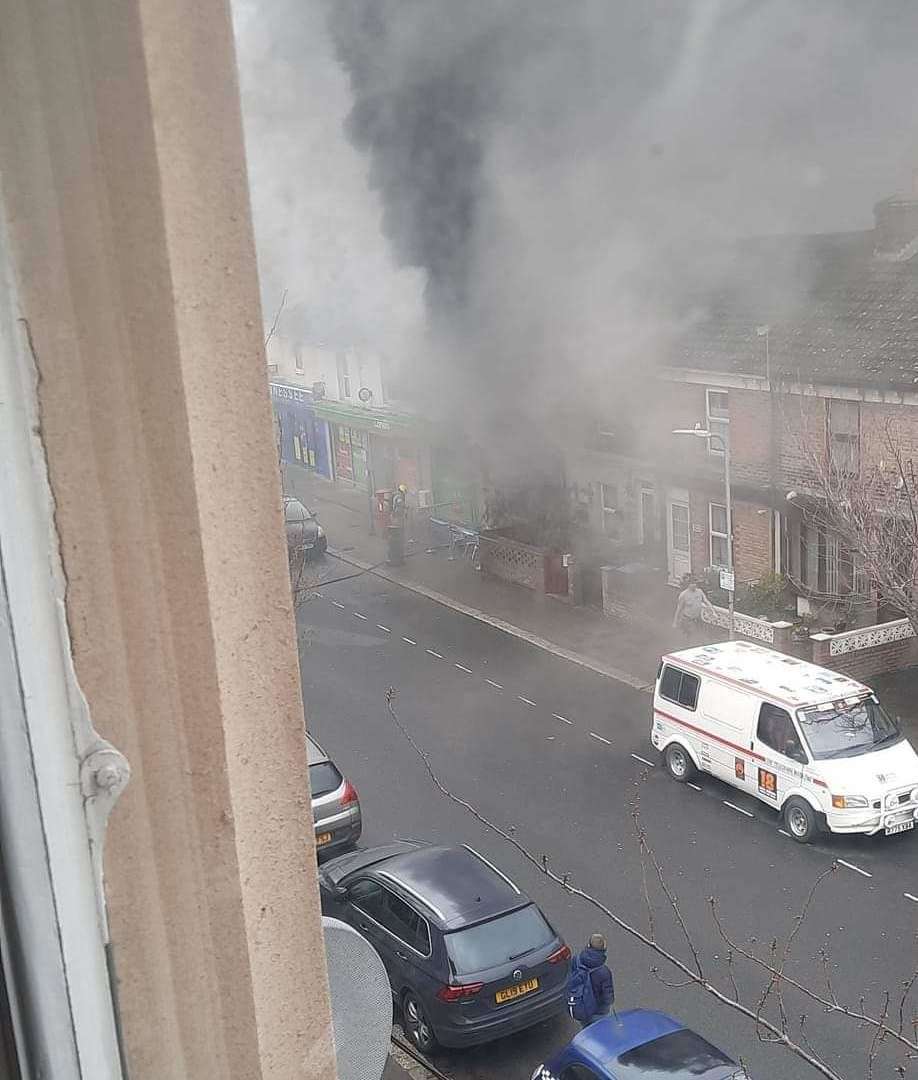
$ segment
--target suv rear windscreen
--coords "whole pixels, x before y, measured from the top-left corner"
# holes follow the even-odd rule
[[[478,925],[444,935],[453,973],[460,975],[472,973],[513,960],[551,943],[556,935],[536,906],[531,905]]]
[[[309,768],[311,796],[316,799],[335,790],[342,784],[342,776],[330,761],[312,764]]]

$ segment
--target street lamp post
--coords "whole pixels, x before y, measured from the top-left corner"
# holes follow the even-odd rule
[[[728,591],[728,631],[730,640],[734,639],[734,596],[735,586],[733,552],[732,505],[731,498],[731,469],[729,441],[727,437],[711,431],[697,424],[691,429],[674,429],[672,434],[689,435],[705,439],[710,443],[713,440],[718,440],[724,456],[724,475],[726,514],[727,548],[727,568],[731,587]]]

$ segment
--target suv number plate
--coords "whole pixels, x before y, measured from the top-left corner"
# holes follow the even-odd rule
[[[539,989],[539,978],[533,978],[516,985],[505,988],[495,993],[495,1000],[498,1005],[513,1000]]]

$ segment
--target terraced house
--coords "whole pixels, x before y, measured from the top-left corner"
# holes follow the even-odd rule
[[[843,630],[886,622],[901,615],[884,600],[858,554],[828,523],[820,508],[820,475],[827,469],[856,480],[883,461],[892,438],[909,470],[918,444],[918,185],[913,195],[888,197],[875,206],[875,228],[863,232],[749,241],[738,246],[720,287],[700,298],[687,317],[687,330],[652,377],[619,380],[614,391],[618,407],[597,419],[587,443],[569,454],[568,475],[579,494],[588,523],[580,554],[587,567],[603,562],[642,579],[676,585],[689,574],[712,582],[728,563],[728,520],[725,491],[725,455],[729,451],[735,576],[739,597],[743,585],[784,575],[793,606],[786,617],[812,620],[812,629]],[[698,438],[673,433],[696,427],[711,436]],[[628,416],[641,416],[640,427],[628,424]]]

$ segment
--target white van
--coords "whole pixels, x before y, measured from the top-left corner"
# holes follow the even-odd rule
[[[918,755],[868,687],[840,674],[749,642],[731,641],[684,650],[662,657],[655,687],[651,738],[673,779],[684,783],[698,770],[707,772],[781,810],[792,838],[807,843],[820,828],[839,833],[891,834],[913,829],[918,818]]]

